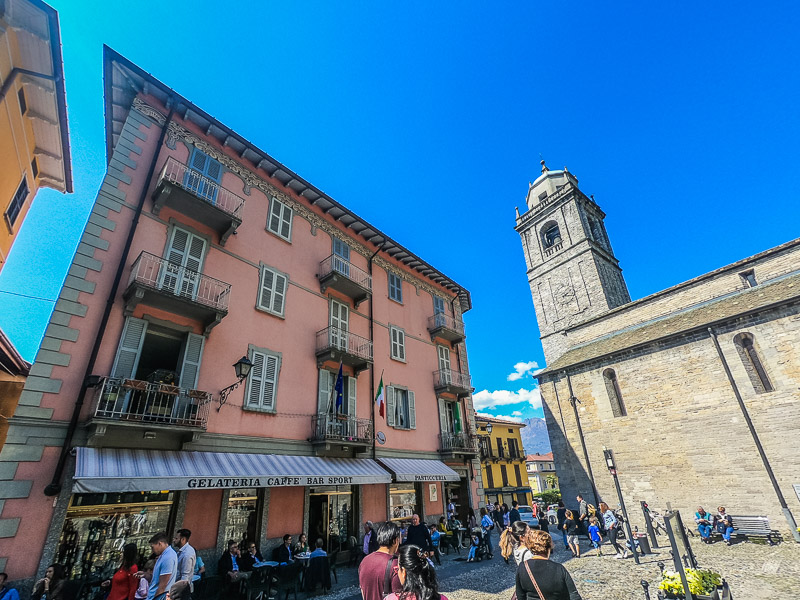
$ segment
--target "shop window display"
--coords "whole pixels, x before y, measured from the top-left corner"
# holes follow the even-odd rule
[[[167,491],[103,493],[77,494],[72,496],[61,535],[55,561],[65,566],[68,578],[110,578],[121,563],[123,547],[129,543],[136,543],[140,559],[150,555],[149,540],[156,532],[168,530],[174,502],[174,493]]]
[[[358,528],[355,522],[357,512],[353,503],[354,495],[352,486],[321,486],[309,488],[309,525],[310,533],[309,538],[313,540],[319,538],[323,539],[324,546],[329,553],[347,549],[350,544],[350,536],[358,536]]]
[[[256,488],[244,488],[231,490],[228,502],[227,513],[224,530],[225,534],[225,541],[233,539],[238,542],[246,540],[251,541],[256,541],[257,525],[256,527],[258,495]]]
[[[411,483],[406,485],[400,484],[393,484],[390,489],[390,508],[391,520],[395,521],[410,520],[413,514],[418,513],[417,496],[417,492],[415,484]]]

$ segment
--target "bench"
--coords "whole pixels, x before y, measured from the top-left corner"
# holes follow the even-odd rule
[[[779,534],[770,528],[769,519],[765,516],[731,515],[733,526],[733,536],[754,537],[761,537],[766,538],[770,545],[775,545],[775,541],[771,538],[778,536]],[[715,528],[712,532],[712,536],[717,535],[721,535]]]

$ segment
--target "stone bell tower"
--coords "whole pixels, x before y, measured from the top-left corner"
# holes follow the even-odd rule
[[[595,202],[580,191],[577,178],[566,169],[551,172],[541,160],[542,174],[530,185],[526,199],[527,211],[520,216],[518,208],[515,229],[521,236],[529,281],[546,361],[551,363],[567,350],[568,345],[566,330],[572,326],[630,301],[630,296],[617,260],[614,255],[604,225],[605,214]]]

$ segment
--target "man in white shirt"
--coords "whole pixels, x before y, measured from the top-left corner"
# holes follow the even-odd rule
[[[196,553],[193,547],[188,543],[192,532],[187,529],[180,529],[176,531],[173,541],[173,545],[177,548],[178,566],[178,573],[176,581],[188,581],[190,591],[194,591],[192,582],[194,575],[196,559]]]

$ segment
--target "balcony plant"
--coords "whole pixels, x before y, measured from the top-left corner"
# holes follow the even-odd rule
[[[698,569],[686,568],[685,572],[690,591],[696,599],[701,600],[718,598],[717,590],[722,584],[722,579],[720,574],[708,569]],[[684,588],[679,573],[665,570],[662,574],[662,580],[659,584],[659,589],[664,592],[666,598],[675,599],[685,598]]]

